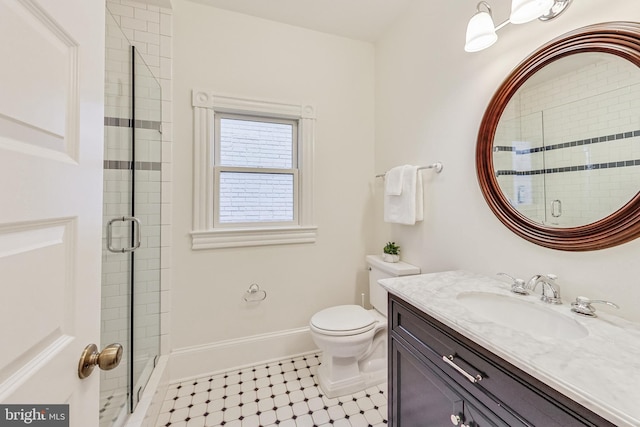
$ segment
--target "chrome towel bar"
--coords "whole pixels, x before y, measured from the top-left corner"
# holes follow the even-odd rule
[[[443,164],[441,162],[437,162],[432,164],[418,167],[418,170],[431,169],[435,169],[436,173],[440,173],[441,172],[443,168]],[[375,176],[376,178],[385,177],[386,173],[384,174],[379,174]]]

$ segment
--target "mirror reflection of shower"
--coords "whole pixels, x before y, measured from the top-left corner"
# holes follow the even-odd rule
[[[121,426],[130,412],[134,411],[143,390],[156,364],[160,347],[160,230],[161,182],[161,88],[140,54],[129,41],[107,8],[106,24],[105,119],[104,181],[101,336],[102,346],[119,341],[124,347],[124,357],[119,367],[111,371],[101,371],[100,412],[100,427]]]
[[[615,55],[602,53],[582,53],[567,56],[544,67],[522,85],[511,99],[503,112],[496,130],[493,149],[493,165],[501,189],[514,208],[532,221],[554,227],[575,227],[596,222],[621,208],[639,193],[638,181],[640,174],[640,155],[637,148],[640,137],[640,73],[636,65]]]

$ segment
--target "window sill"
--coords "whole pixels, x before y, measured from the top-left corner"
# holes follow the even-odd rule
[[[221,229],[202,231],[192,231],[192,250],[260,246],[289,244],[310,243],[316,242],[317,226],[302,226],[300,227],[273,227],[242,229]]]

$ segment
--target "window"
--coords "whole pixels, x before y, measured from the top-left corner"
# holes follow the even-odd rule
[[[316,228],[313,224],[312,217],[313,138],[314,107],[225,97],[202,91],[193,91],[194,123],[194,228],[192,232],[192,248],[197,249],[315,242]]]
[[[245,225],[261,223],[282,224],[296,224],[298,195],[297,190],[298,173],[297,164],[297,120],[279,120],[261,117],[218,114],[215,120],[215,133],[214,220],[214,227]]]

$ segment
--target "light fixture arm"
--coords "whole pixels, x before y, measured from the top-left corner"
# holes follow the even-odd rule
[[[486,11],[493,19],[493,15],[492,10],[490,6],[487,2],[483,0],[478,3],[476,9],[477,13],[482,12],[481,8],[483,5],[486,9]],[[495,27],[496,31],[502,28],[511,22],[507,19]],[[566,0],[569,1],[571,0]]]
[[[486,7],[487,11],[489,14],[489,15],[493,16],[492,14],[492,10],[489,4],[485,1],[480,1],[477,5],[476,10],[477,8],[477,12],[482,12],[481,7],[482,6]]]
[[[490,6],[487,2],[483,0],[478,3],[476,7],[476,13],[482,12],[481,8],[483,5],[486,9],[486,11],[493,19],[493,15],[492,10]],[[495,27],[496,31],[502,28],[511,22],[507,19]]]
[[[508,19],[504,21],[496,26],[495,29],[497,31],[501,29],[510,23],[510,20]]]
[[[497,25],[496,26],[496,31],[500,30],[505,27],[509,24],[512,22],[507,19],[507,20],[502,22]]]
[[[494,27],[492,22],[493,18],[491,6],[486,1],[482,0],[476,6],[476,13],[469,23],[467,30],[465,50],[469,52],[473,52],[485,49],[493,44],[497,38],[495,32],[512,22],[510,18],[502,22],[498,25]],[[553,0],[553,4],[549,10],[538,17],[539,21],[546,22],[555,18],[565,11],[567,7],[571,4],[572,0]],[[485,15],[481,22],[478,15]]]

